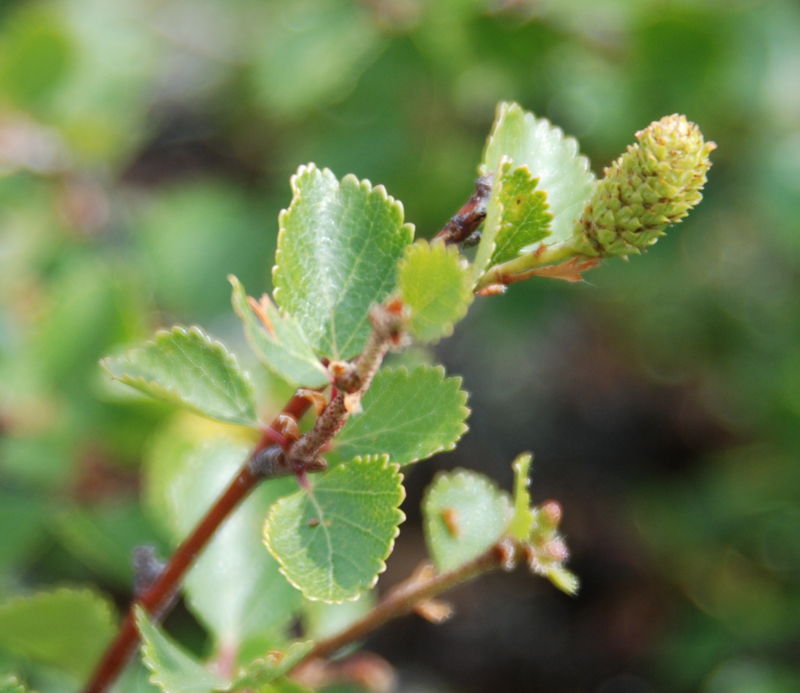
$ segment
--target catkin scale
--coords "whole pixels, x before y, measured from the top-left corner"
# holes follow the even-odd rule
[[[699,128],[681,115],[673,114],[655,122],[636,134],[637,143],[629,146],[627,152],[604,171],[605,177],[598,184],[575,228],[575,248],[580,254],[592,257],[605,257],[637,253],[656,242],[669,225],[680,222],[702,198],[701,193],[710,164],[709,155],[717,146],[712,142],[705,142]]]

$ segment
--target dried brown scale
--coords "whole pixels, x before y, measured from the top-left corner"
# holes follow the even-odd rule
[[[475,192],[464,206],[452,217],[438,234],[436,238],[444,241],[446,245],[462,243],[470,239],[486,218],[486,208],[491,192],[493,174],[477,178],[475,182]]]

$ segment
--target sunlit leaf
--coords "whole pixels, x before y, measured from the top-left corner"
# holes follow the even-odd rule
[[[233,287],[233,295],[232,299],[234,310],[243,323],[247,340],[260,361],[274,372],[296,386],[315,388],[327,385],[330,380],[328,373],[315,354],[298,322],[292,316],[283,316],[269,300],[262,300],[258,305],[260,316],[248,301],[244,288],[235,276],[231,275],[228,278]]]
[[[424,240],[407,247],[399,268],[399,291],[411,313],[409,329],[418,342],[431,343],[452,334],[454,323],[463,318],[473,297],[470,273],[461,263],[459,252],[455,247],[447,247],[441,243],[430,245]]]
[[[282,309],[297,319],[314,348],[330,359],[347,359],[360,353],[371,330],[368,313],[371,304],[382,302],[396,286],[397,265],[405,247],[413,238],[413,227],[403,223],[403,206],[387,195],[384,188],[348,175],[340,183],[328,169],[320,170],[311,164],[301,167],[291,180],[294,197],[290,208],[281,213],[276,265],[273,271],[275,300]]]
[[[594,181],[594,176],[585,157],[579,155],[578,143],[544,118],[537,119],[532,113],[524,111],[519,105],[512,103],[500,103],[494,125],[485,149],[481,171],[483,175],[497,171],[504,155],[512,162],[514,167],[526,166],[533,177],[539,179],[538,189],[546,193],[550,211],[553,216],[548,244],[561,242],[572,236],[574,222],[582,213],[584,204],[592,192]]]
[[[268,548],[281,564],[282,573],[309,599],[337,602],[357,598],[362,591],[373,586],[379,573],[385,569],[385,560],[390,554],[404,515],[398,508],[405,495],[397,465],[388,463],[386,456],[355,460],[312,479],[310,488],[278,501],[271,510],[265,528],[265,539]]]
[[[465,420],[471,411],[466,407],[467,393],[460,389],[461,377],[446,378],[443,367],[420,366],[409,372],[403,367],[396,369],[384,368],[377,373],[371,386],[362,399],[363,412],[351,416],[339,435],[334,439],[332,450],[326,456],[331,463],[350,460],[358,456],[388,454],[392,462],[404,465],[429,457],[438,452],[451,450],[467,430]]]
[[[144,663],[152,672],[150,680],[166,693],[208,693],[224,690],[228,687],[225,681],[208,670],[196,659],[173,641],[157,626],[152,623],[144,610],[140,606],[135,606],[136,624],[142,639],[142,654]]]
[[[500,490],[487,478],[482,475],[464,470],[439,474],[427,491],[423,503],[424,523],[427,547],[436,567],[441,572],[453,570],[483,554],[503,536],[511,517],[511,503],[507,493]]]
[[[538,180],[531,175],[526,166],[515,168],[508,174],[503,173],[503,178],[499,201],[503,207],[502,217],[495,238],[495,246],[489,265],[498,264],[516,258],[519,254],[548,237],[551,233],[550,226],[553,217],[548,210],[547,195],[542,191],[537,189]]]
[[[43,592],[27,597],[18,597],[0,605],[0,647],[14,654],[64,670],[80,678],[87,676],[95,665],[115,631],[115,620],[110,604],[96,593],[87,589],[73,589],[61,588],[50,592]]]
[[[235,359],[221,343],[213,340],[197,327],[187,328],[176,327],[169,331],[159,332],[155,341],[129,351],[122,356],[105,358],[101,362],[112,377],[153,397],[181,406],[202,416],[233,424],[258,426],[254,390],[247,373],[240,369]]]

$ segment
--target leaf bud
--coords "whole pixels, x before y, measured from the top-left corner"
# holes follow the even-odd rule
[[[559,503],[553,500],[548,500],[539,508],[538,517],[541,523],[548,528],[553,529],[557,528],[562,518],[562,509]]]
[[[705,142],[699,128],[681,115],[673,114],[655,122],[636,134],[637,143],[629,146],[627,151],[605,170],[605,176],[596,188],[575,228],[575,249],[581,254],[594,257],[635,254],[658,240],[668,226],[681,221],[702,198],[701,191],[707,180],[706,175],[710,165],[709,155],[717,146],[712,142]]]

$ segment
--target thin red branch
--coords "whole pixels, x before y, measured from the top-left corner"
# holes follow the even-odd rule
[[[137,597],[134,603],[141,605],[155,618],[160,618],[169,607],[173,597],[177,592],[181,581],[196,557],[208,543],[217,529],[246,496],[263,480],[251,470],[250,461],[272,443],[274,436],[277,423],[277,419],[270,427],[269,433],[265,432],[239,473],[192,532],[178,548],[163,571],[150,587]],[[139,641],[139,636],[135,625],[133,611],[131,606],[116,637],[107,650],[85,689],[85,693],[102,693],[114,682],[133,654]],[[300,419],[311,405],[311,399],[297,392],[283,409],[282,414]]]
[[[396,586],[384,597],[378,605],[344,631],[330,638],[319,641],[298,666],[313,659],[331,656],[343,648],[361,640],[370,633],[396,618],[412,613],[419,604],[439,595],[457,585],[474,578],[481,574],[503,566],[509,563],[509,551],[515,551],[515,547],[503,545],[502,541],[477,558],[452,571],[441,573],[435,573],[429,563],[424,565],[409,578]]]

